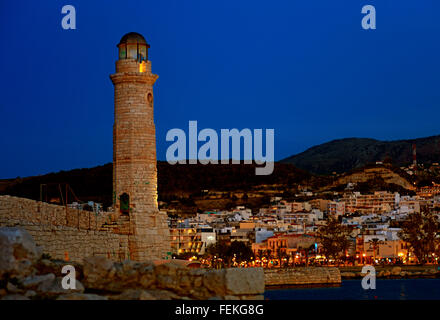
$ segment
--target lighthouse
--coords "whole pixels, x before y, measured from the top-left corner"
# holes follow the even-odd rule
[[[116,214],[129,221],[128,226],[130,260],[140,261],[165,258],[169,249],[169,232],[167,224],[166,214],[159,212],[157,202],[157,179],[156,144],[153,102],[153,86],[159,76],[151,72],[151,63],[148,59],[148,52],[149,46],[144,37],[138,33],[132,32],[123,36],[118,45],[118,59],[116,63],[116,72],[110,76],[112,82],[114,86],[114,115],[113,138],[113,206]]]

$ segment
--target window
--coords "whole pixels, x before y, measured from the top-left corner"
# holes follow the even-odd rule
[[[119,59],[125,59],[127,58],[126,45],[120,45],[119,48]]]

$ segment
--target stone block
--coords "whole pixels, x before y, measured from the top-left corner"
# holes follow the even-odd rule
[[[25,229],[12,227],[12,228],[4,227],[0,229],[0,278],[7,273],[11,276],[18,275],[25,276],[31,273],[32,269],[32,265],[41,255],[41,250],[36,245],[32,237]]]
[[[225,270],[225,280],[226,290],[227,294],[234,295],[240,295],[263,294],[265,285],[264,278],[264,272],[262,268],[231,268]]]

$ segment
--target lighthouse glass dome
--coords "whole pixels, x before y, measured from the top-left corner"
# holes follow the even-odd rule
[[[147,43],[144,37],[138,33],[134,32],[130,32],[122,37],[119,44],[117,46],[119,49],[119,59],[134,59],[140,62],[148,60],[148,48],[150,47]]]

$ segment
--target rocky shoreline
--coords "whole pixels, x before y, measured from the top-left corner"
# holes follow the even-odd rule
[[[20,228],[0,228],[0,300],[169,300],[173,299],[186,300],[192,299],[199,300],[215,299],[230,300],[252,300],[263,299],[264,287],[264,273],[262,268],[239,268],[215,270],[197,269],[190,269],[174,261],[161,263],[153,262],[137,262],[128,260],[121,262],[115,262],[100,256],[87,257],[82,264],[59,260],[52,260],[44,256],[27,231]],[[63,273],[62,268],[68,264],[75,268],[75,276],[71,282],[75,282],[75,289],[64,289],[67,272]]]

